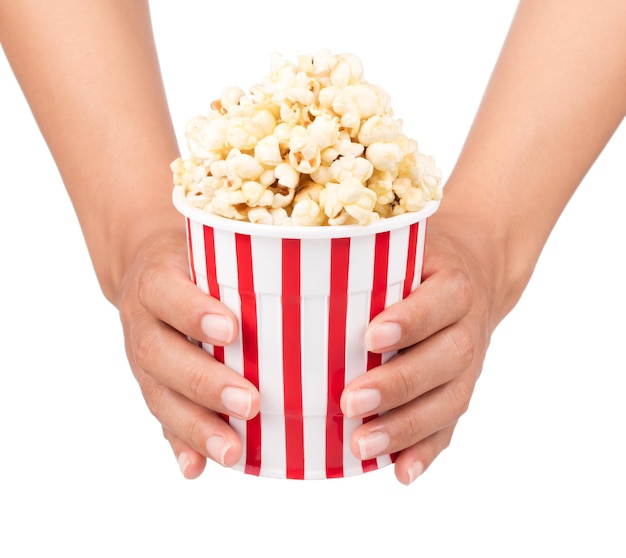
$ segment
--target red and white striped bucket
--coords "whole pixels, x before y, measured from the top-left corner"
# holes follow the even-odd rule
[[[191,275],[197,286],[229,307],[239,319],[240,330],[236,341],[225,348],[203,344],[203,348],[258,387],[261,399],[260,413],[250,421],[226,418],[241,438],[245,448],[242,458],[235,468],[249,474],[280,478],[318,479],[350,476],[377,469],[392,463],[390,455],[361,461],[349,449],[350,435],[364,420],[344,418],[339,405],[341,393],[348,382],[394,355],[369,353],[364,347],[364,333],[369,322],[381,310],[407,296],[420,282],[427,217],[436,211],[439,202],[430,202],[423,211],[386,219],[369,226],[290,227],[254,224],[225,219],[188,206],[180,193],[174,191],[174,204],[186,217]]]

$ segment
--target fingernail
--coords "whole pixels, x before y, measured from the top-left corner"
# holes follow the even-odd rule
[[[225,457],[228,450],[232,445],[221,436],[216,435],[208,438],[206,444],[206,448],[208,453],[211,458],[222,465],[225,465]]]
[[[412,483],[423,473],[424,469],[424,465],[419,461],[415,461],[409,466],[407,470],[409,478],[407,485]]]
[[[223,389],[221,395],[222,403],[229,413],[230,414],[246,419],[249,417],[252,405],[252,394],[246,390],[236,387],[228,386]]]
[[[386,322],[372,326],[366,331],[365,340],[365,344],[368,351],[381,351],[390,347],[396,344],[400,341],[402,333],[400,326],[396,323],[390,322]]]
[[[379,406],[381,401],[381,397],[378,390],[369,388],[364,388],[348,393],[346,400],[346,414],[348,417],[352,417],[365,414],[371,412]]]
[[[374,432],[366,436],[359,438],[358,443],[361,461],[383,453],[389,445],[389,436],[384,432]]]
[[[233,329],[233,323],[229,318],[219,315],[207,314],[201,318],[201,328],[203,332],[207,337],[216,342],[225,344],[231,341],[234,332]]]
[[[182,474],[185,478],[185,472],[187,468],[190,464],[191,463],[191,459],[189,457],[185,452],[181,452],[178,457],[177,462]]]

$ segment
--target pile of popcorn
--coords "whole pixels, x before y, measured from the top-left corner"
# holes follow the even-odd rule
[[[238,87],[228,87],[212,105],[209,115],[192,118],[185,131],[190,157],[177,159],[171,164],[175,188],[183,188],[187,202],[193,206],[224,217],[264,224],[313,226],[358,224],[367,225],[382,218],[422,209],[427,201],[441,198],[441,174],[432,157],[421,154],[415,141],[402,134],[402,121],[393,117],[389,96],[382,88],[364,81],[361,61],[352,54],[334,55],[325,50],[313,55],[300,55],[296,65],[277,54],[272,55],[270,74],[246,93]]]

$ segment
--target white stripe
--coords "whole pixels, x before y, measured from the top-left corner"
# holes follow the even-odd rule
[[[384,467],[392,463],[391,458],[391,456],[387,454],[388,455],[382,455],[376,458],[377,464],[377,466],[379,469]]]
[[[347,316],[346,333],[346,360],[348,364],[346,368],[346,384],[366,371],[367,363],[367,353],[364,343],[364,336],[369,320],[374,269],[375,243],[375,237],[371,235],[351,239],[349,267]]]
[[[345,380],[346,384],[367,371],[367,353],[364,343],[364,336],[369,320],[374,270],[375,248],[375,235],[351,238],[350,251],[346,335],[346,367]],[[348,476],[362,472],[362,465],[360,460],[354,456],[350,450],[350,440],[354,431],[362,424],[362,420],[344,418],[344,475]]]
[[[240,459],[232,468],[239,471],[244,472],[246,463],[246,421],[229,417],[229,424],[238,435],[241,440],[242,446],[243,447],[242,454]]]
[[[191,220],[189,228],[191,239],[193,263],[192,262],[197,278],[203,277],[204,281],[202,284],[198,280],[198,286],[206,293],[208,293],[208,287],[206,281],[206,268],[205,251],[203,225]]]
[[[224,347],[224,364],[243,376],[243,353],[241,329],[241,302],[238,292],[237,263],[234,233],[217,230],[214,230],[215,254],[217,265],[217,280],[219,285],[222,302],[234,313],[239,325],[239,330],[236,341]],[[246,422],[238,419],[230,418],[229,423],[239,436],[245,449],[246,442]],[[245,465],[246,453],[244,449],[242,456],[236,468],[243,471]]]
[[[408,258],[407,258],[409,239],[409,228],[395,229],[390,232],[388,263],[387,287],[385,303],[385,308],[389,307],[402,299],[403,290],[407,269]],[[382,354],[382,363],[389,361],[396,353],[396,351],[391,351]]]
[[[386,308],[402,299],[403,289],[407,268],[408,261],[407,256],[409,240],[409,228],[404,228],[395,230],[390,232],[389,256],[387,286],[387,294],[385,304]]]
[[[419,285],[421,281],[422,270],[425,241],[427,225],[427,221],[422,221],[419,225],[418,231],[417,248],[416,250],[417,254],[415,268],[415,273],[412,285],[411,290],[415,290]]]
[[[304,449],[305,459],[304,464],[305,468],[304,479],[309,480],[315,480],[326,479],[325,446],[326,418],[325,414],[321,415],[309,415],[304,417]]]
[[[305,239],[301,241],[301,288],[302,306],[301,310],[302,362],[302,383],[303,397],[305,478],[323,478],[325,474],[325,437],[327,389],[327,370],[328,300],[330,289],[330,240]]]
[[[195,221],[191,221],[189,230],[192,249],[192,254],[193,260],[190,265],[193,265],[193,269],[195,273],[196,284],[200,290],[206,294],[209,293],[206,265],[204,235],[203,225]],[[208,343],[201,343],[202,348],[212,355],[213,353],[213,345]]]
[[[214,232],[215,254],[217,266],[217,278],[220,285],[237,291],[238,285],[237,264],[235,238],[235,234],[215,229]]]
[[[261,475],[273,476],[286,474],[286,456],[284,410],[284,395],[282,349],[281,256],[281,240],[277,238],[252,237],[251,242],[252,259],[257,308],[257,323],[259,388],[261,396]]]

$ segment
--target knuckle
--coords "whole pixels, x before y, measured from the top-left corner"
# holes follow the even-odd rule
[[[456,325],[449,328],[447,332],[449,342],[454,353],[460,364],[460,368],[464,370],[471,364],[474,359],[475,353],[475,341],[473,336],[467,327]]]
[[[185,429],[186,433],[185,439],[192,441],[196,441],[200,440],[204,438],[202,434],[205,429],[204,426],[204,416],[200,413],[195,413],[190,419],[187,424]]]
[[[428,458],[431,463],[443,449],[440,444],[437,443],[437,433],[434,434],[420,441],[421,448],[422,450]]]
[[[146,301],[152,300],[154,292],[156,279],[159,275],[157,265],[151,262],[146,262],[141,273],[138,274],[137,281],[137,296],[140,303],[144,306],[146,306]]]
[[[158,419],[161,413],[161,409],[163,408],[167,388],[160,384],[155,384],[147,385],[144,382],[141,386],[142,393],[148,409],[152,415]]]
[[[396,380],[393,385],[394,385],[395,398],[400,402],[406,402],[412,400],[417,393],[418,388],[416,370],[412,363],[409,359],[398,359],[396,364],[397,368]]]
[[[413,412],[411,413],[407,413],[404,419],[404,424],[401,430],[400,434],[405,445],[412,444],[416,439],[420,439],[418,435],[421,431],[423,426],[423,418],[419,413]]]
[[[161,344],[159,333],[156,328],[141,328],[138,324],[135,333],[132,337],[133,352],[135,360],[139,366],[144,367],[151,359]]]
[[[450,446],[453,434],[454,429],[456,426],[456,420],[453,425],[444,430],[440,433],[439,452],[440,452],[446,449]]]
[[[428,456],[431,463],[446,449],[448,448],[451,442],[453,429],[454,426],[445,428],[437,432],[420,442],[423,447],[423,449]]]
[[[206,398],[205,394],[209,391],[209,378],[205,371],[201,368],[195,368],[188,371],[189,376],[188,385],[189,392],[191,399],[197,402],[201,402]]]
[[[119,312],[120,318],[123,324],[131,323],[135,314],[134,304],[133,304],[128,296],[122,296],[120,300],[119,307]]]
[[[450,408],[457,419],[468,411],[469,405],[473,389],[468,383],[460,381],[449,383],[449,396],[451,401]]]
[[[132,286],[124,286],[122,290],[118,305],[120,318],[123,325],[131,328],[137,321],[142,314],[143,309],[133,292]]]
[[[470,309],[473,303],[474,295],[472,283],[468,275],[462,269],[455,269],[451,271],[451,282],[459,302],[466,314]]]

